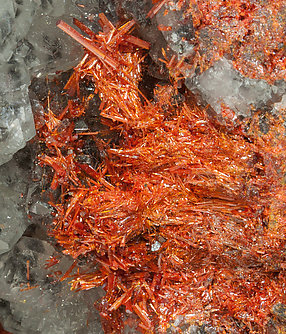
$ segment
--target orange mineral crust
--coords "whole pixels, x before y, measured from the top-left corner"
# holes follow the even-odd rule
[[[285,229],[285,131],[279,118],[269,118],[270,130],[265,136],[258,131],[258,117],[250,121],[248,131],[238,128],[232,134],[215,126],[186,93],[182,99],[176,99],[178,92],[175,84],[157,85],[152,102],[147,100],[139,90],[144,52],[149,44],[129,34],[136,22],[130,21],[116,28],[101,14],[102,31],[95,35],[80,23],[75,23],[90,37],[84,37],[62,22],[57,25],[84,45],[86,53],[65,87],[70,97],[67,107],[59,112],[50,110],[48,103],[44,123],[38,123],[38,136],[45,145],[45,151],[40,157],[41,164],[50,166],[53,171],[52,189],[58,189],[62,192],[59,201],[53,204],[56,212],[51,234],[63,248],[63,252],[70,255],[76,260],[85,257],[92,266],[89,272],[77,272],[72,279],[71,288],[75,290],[90,289],[101,285],[107,293],[98,304],[105,333],[121,333],[126,324],[147,333],[165,333],[171,325],[178,333],[180,324],[206,323],[216,327],[220,333],[261,333],[271,316],[273,306],[285,303],[286,276]],[[101,99],[100,109],[102,120],[120,138],[116,141],[103,140],[99,130],[75,134],[74,121],[82,116],[91,97],[81,96],[80,83],[88,82]],[[79,158],[88,138],[93,140],[101,153],[101,160],[96,164],[82,162]],[[232,1],[230,6],[239,11],[240,2]]]
[[[286,4],[284,0],[259,0],[255,1],[243,0],[180,0],[174,1],[162,0],[157,2],[149,13],[150,18],[160,11],[166,15],[171,11],[181,10],[183,17],[181,21],[189,25],[191,20],[194,29],[193,38],[189,42],[195,46],[195,61],[200,63],[200,68],[202,71],[206,69],[223,56],[233,61],[234,67],[241,72],[244,76],[255,79],[264,79],[269,83],[273,83],[277,80],[285,79],[286,73],[285,34],[286,10]]]

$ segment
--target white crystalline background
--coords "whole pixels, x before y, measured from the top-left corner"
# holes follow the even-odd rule
[[[73,261],[65,257],[59,266],[48,271],[43,268],[52,254],[58,254],[44,239],[46,234],[40,228],[44,217],[50,214],[51,209],[47,204],[32,198],[35,192],[41,193],[41,187],[33,183],[31,172],[33,162],[26,151],[21,150],[35,134],[34,121],[29,96],[29,87],[32,77],[45,77],[71,68],[77,64],[83,53],[82,48],[55,25],[59,17],[72,25],[72,17],[80,19],[83,14],[88,14],[72,0],[0,0],[0,324],[13,334],[37,334],[74,333],[80,334],[93,333],[101,333],[101,327],[98,315],[93,305],[98,297],[96,291],[89,291],[77,294],[71,291],[67,281],[57,282],[50,276],[56,269],[64,274]],[[30,283],[39,287],[26,291],[27,284],[27,261],[30,261],[31,269]],[[39,227],[31,238],[24,235],[32,222],[37,222]],[[98,1],[94,1],[94,5],[98,5]]]
[[[74,12],[74,17],[80,14],[72,1],[61,0],[57,1],[20,0],[0,0],[0,165],[10,160],[15,152],[24,147],[27,141],[35,136],[35,131],[32,112],[28,96],[28,86],[33,75],[42,76],[55,73],[59,70],[66,70],[73,67],[79,60],[82,54],[82,49],[55,26],[59,17],[71,22],[71,12]]]
[[[5,169],[0,165],[0,201],[1,205],[0,216],[0,254],[2,254],[9,251],[20,238],[24,232],[28,225],[25,213],[21,208],[24,202],[20,195],[26,191],[27,185],[21,178],[22,171],[16,164],[15,159],[6,164]]]
[[[76,293],[70,290],[66,281],[61,282],[55,278],[53,272],[58,271],[66,272],[73,261],[66,258],[61,260],[59,264],[49,270],[45,270],[44,267],[51,256],[59,255],[51,245],[45,241],[27,237],[22,237],[13,250],[0,258],[0,274],[2,278],[0,282],[0,300],[5,301],[5,317],[2,313],[2,320],[4,328],[14,333],[28,334],[35,333],[47,334],[64,333],[87,334],[95,333],[102,334],[97,312],[93,306],[94,301],[99,298],[98,290],[92,290]],[[29,279],[27,279],[27,260],[29,264]],[[34,288],[28,290],[28,284]],[[1,302],[0,303],[0,319],[1,317]]]
[[[269,85],[266,81],[262,80],[249,79],[241,75],[238,71],[233,68],[232,62],[224,58],[219,60],[211,67],[195,78],[190,78],[186,80],[187,87],[194,92],[199,94],[201,98],[206,104],[210,105],[217,114],[220,115],[223,106],[228,107],[234,111],[237,117],[242,116],[246,117],[251,115],[252,112],[272,105],[277,98],[280,99],[285,90],[285,85],[281,87],[279,85]]]

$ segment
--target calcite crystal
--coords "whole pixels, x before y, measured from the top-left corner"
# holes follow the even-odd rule
[[[17,164],[15,157],[14,159],[5,164],[0,167],[0,234],[0,254],[4,253],[9,251],[20,238],[28,226],[28,220],[26,214],[24,194],[26,195],[28,187],[29,178],[29,174]]]
[[[0,15],[0,34],[1,38],[0,45],[0,165],[10,160],[15,152],[24,147],[29,140],[35,136],[34,122],[28,95],[28,87],[30,83],[31,76],[52,74],[59,70],[65,70],[75,65],[82,53],[72,41],[65,39],[61,33],[56,29],[56,21],[59,16],[69,18],[71,13],[79,15],[77,8],[72,1],[43,2],[35,1],[12,1],[1,2]]]
[[[250,117],[254,111],[271,109],[275,101],[279,101],[286,90],[286,86],[277,81],[276,85],[267,83],[265,80],[259,79],[251,79],[244,76],[234,68],[232,62],[224,58],[222,58],[215,62],[213,66],[194,78],[187,78],[185,82],[187,87],[192,90],[194,94],[198,94],[205,104],[211,106],[221,120],[224,109],[228,108],[234,112],[233,117]]]
[[[82,294],[74,294],[66,283],[60,281],[58,275],[68,269],[72,263],[72,259],[62,258],[59,264],[50,269],[45,269],[52,257],[57,256],[61,257],[53,247],[48,242],[33,238],[26,237],[22,237],[12,251],[4,255],[0,256],[0,274],[2,278],[0,281],[0,310],[2,305],[6,304],[5,313],[0,311],[0,319],[5,329],[10,331],[14,334],[28,334],[26,333],[41,334],[68,333],[83,334],[102,333],[98,320],[98,316],[93,306],[94,301],[98,298],[98,291],[87,291]]]

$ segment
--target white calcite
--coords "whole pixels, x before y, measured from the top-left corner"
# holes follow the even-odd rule
[[[17,205],[19,205],[18,200],[19,194],[7,186],[0,184],[0,201],[2,205],[1,213],[0,236],[0,254],[9,251],[14,245],[22,235],[26,228],[22,212],[18,210]]]
[[[10,160],[15,152],[24,147],[29,140],[35,136],[35,127],[28,94],[28,88],[32,76],[44,76],[69,69],[76,65],[84,52],[76,42],[57,28],[56,23],[59,18],[71,23],[72,17],[80,17],[79,7],[71,0],[43,1],[33,0],[9,1],[1,1],[0,12],[0,165]]]
[[[275,103],[274,105],[273,112],[277,113],[278,111],[278,113],[284,111],[286,111],[286,94],[284,94],[279,102]]]
[[[195,93],[199,94],[204,103],[210,105],[215,112],[220,115],[223,107],[225,106],[233,110],[236,116],[250,116],[252,111],[268,108],[278,95],[283,93],[283,89],[281,89],[275,85],[271,85],[263,80],[250,79],[243,76],[233,67],[232,62],[224,58],[222,58],[215,63],[215,64],[200,75],[194,78],[190,78],[186,80],[187,87]]]
[[[192,21],[190,18],[187,21],[184,16],[184,10],[177,8],[175,4],[171,2],[170,4],[165,4],[161,10],[156,14],[156,18],[158,25],[162,27],[162,33],[169,47],[177,54],[179,59],[183,57],[187,57],[193,54],[194,47],[190,41],[194,36],[194,31]]]
[[[22,237],[12,251],[0,257],[0,274],[2,278],[0,281],[0,301],[7,306],[2,311],[0,306],[0,320],[6,330],[10,331],[14,334],[26,334],[30,333],[47,334],[53,334],[58,333],[67,334],[71,333],[80,334],[102,333],[99,316],[93,304],[99,297],[102,293],[101,290],[94,289],[78,293],[71,291],[67,281],[61,281],[56,278],[60,270],[63,275],[73,262],[72,259],[65,257],[61,259],[60,263],[48,269],[44,268],[51,256],[60,256],[50,244],[45,241],[27,237]],[[29,268],[29,274],[27,277],[27,265]],[[33,289],[26,289],[29,284]]]
[[[27,172],[19,168],[19,167],[14,159],[0,167],[0,254],[7,252],[11,249],[20,238],[28,226],[28,220],[25,211],[25,201],[22,195],[26,193],[28,178]]]
[[[3,92],[4,88],[1,92],[5,95],[0,96],[0,165],[10,160],[13,156],[13,154],[25,146],[27,142],[35,136],[35,132],[34,121],[29,99],[28,94],[28,85],[24,85],[18,89]]]

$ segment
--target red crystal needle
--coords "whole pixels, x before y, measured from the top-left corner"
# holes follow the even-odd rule
[[[66,33],[78,42],[95,55],[102,60],[103,60],[113,68],[118,70],[119,64],[114,60],[108,56],[101,50],[85,38],[78,32],[62,20],[57,21],[57,26]]]

